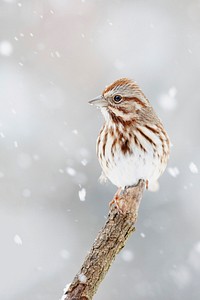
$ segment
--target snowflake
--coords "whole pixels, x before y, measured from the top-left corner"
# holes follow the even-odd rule
[[[189,168],[190,170],[193,174],[197,174],[198,173],[198,169],[196,165],[192,162],[189,164]]]
[[[86,192],[85,188],[83,188],[79,191],[78,195],[79,193],[79,197],[80,201],[85,201],[86,193]]]

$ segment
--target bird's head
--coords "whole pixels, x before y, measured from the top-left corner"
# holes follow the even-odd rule
[[[138,86],[132,79],[123,78],[116,81],[110,85],[105,88],[103,94],[88,102],[91,104],[96,106],[100,108],[107,122],[110,119],[121,122],[126,122],[133,119],[137,116],[137,112],[149,106],[149,103],[145,96]]]

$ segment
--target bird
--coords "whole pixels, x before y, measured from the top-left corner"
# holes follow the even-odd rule
[[[108,179],[118,188],[113,201],[117,204],[121,191],[128,187],[137,185],[140,180],[144,180],[147,188],[155,185],[158,179],[162,174],[166,168],[170,152],[170,141],[167,133],[161,121],[154,110],[151,104],[138,85],[134,80],[127,78],[122,78],[115,81],[104,89],[101,95],[89,101],[90,104],[100,108],[105,120],[97,139],[96,146],[97,156],[102,170],[102,174],[101,178]]]

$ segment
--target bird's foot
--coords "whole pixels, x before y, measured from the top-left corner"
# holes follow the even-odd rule
[[[110,208],[113,204],[115,204],[118,199],[119,199],[122,189],[123,188],[118,188],[118,189],[113,198],[109,204]]]
[[[124,199],[123,199],[120,198],[116,199],[114,203],[116,208],[117,208],[117,211],[123,215],[125,215],[127,211],[127,206],[124,200]]]
[[[121,199],[120,201],[120,196],[122,189],[123,188],[118,188],[118,189],[113,198],[111,202],[110,200],[109,206],[111,207],[112,205],[116,205],[115,206],[120,213],[123,213],[123,207],[122,207],[123,205]]]
[[[109,204],[110,208],[112,205],[116,205],[115,206],[117,209],[121,214],[125,214],[126,212],[126,206],[124,200],[121,199],[120,196],[122,189],[123,188],[119,188],[115,194],[112,200]]]

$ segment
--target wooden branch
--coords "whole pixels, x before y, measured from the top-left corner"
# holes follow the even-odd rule
[[[135,230],[134,226],[137,219],[138,211],[145,185],[145,181],[140,180],[137,186],[128,188],[120,197],[118,204],[121,209],[123,209],[124,213],[122,213],[114,206],[111,207],[106,223],[99,233],[95,241],[80,270],[76,275],[73,281],[63,296],[61,300],[91,300],[96,292],[100,283],[104,278],[116,256],[125,245],[126,242],[131,233]]]

